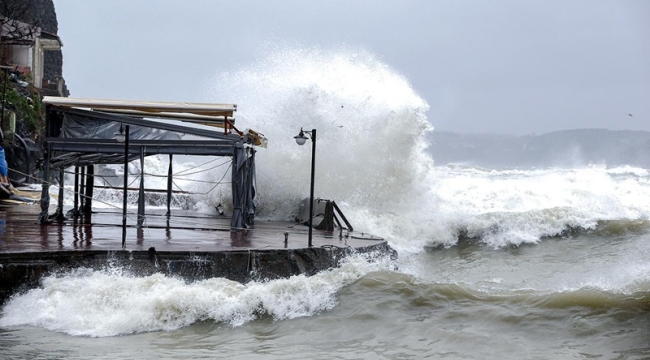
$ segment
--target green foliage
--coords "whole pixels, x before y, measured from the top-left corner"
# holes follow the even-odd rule
[[[44,128],[44,117],[42,104],[38,92],[30,92],[31,104],[27,97],[21,94],[12,86],[7,86],[7,102],[6,107],[10,107],[10,104],[14,106],[17,113],[17,117],[24,122],[28,132],[34,134],[41,133]]]

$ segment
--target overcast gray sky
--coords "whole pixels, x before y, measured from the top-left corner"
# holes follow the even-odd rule
[[[231,72],[265,57],[264,52],[276,44],[310,47],[329,47],[344,46],[369,51],[406,78],[431,107],[427,117],[438,131],[528,134],[579,128],[650,130],[650,0],[614,0],[386,1],[331,0],[327,1],[281,1],[75,0],[54,0],[59,22],[59,33],[64,44],[64,75],[73,97],[121,98],[126,99],[204,101],[209,87],[206,81],[219,71]]]

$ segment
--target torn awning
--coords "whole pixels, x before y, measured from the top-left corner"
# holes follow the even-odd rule
[[[56,105],[60,107],[77,108],[82,108],[111,110],[131,110],[152,113],[184,113],[208,116],[217,116],[232,117],[236,109],[236,104],[213,104],[209,103],[175,102],[141,101],[94,99],[52,97],[46,96],[43,100],[44,104]]]

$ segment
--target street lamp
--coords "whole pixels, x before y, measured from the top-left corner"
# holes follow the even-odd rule
[[[119,130],[119,132],[116,132],[114,135],[115,140],[120,143],[124,143],[126,139],[126,134],[125,136],[124,131],[123,124],[121,124]]]
[[[307,138],[304,134],[308,134],[312,141],[312,149],[311,172],[310,204],[309,219],[308,247],[312,247],[313,216],[314,198],[314,190],[315,168],[315,162],[316,140],[316,129],[312,129],[311,131],[304,131],[301,127],[300,133],[296,136],[294,138],[297,144],[303,146],[306,142]]]

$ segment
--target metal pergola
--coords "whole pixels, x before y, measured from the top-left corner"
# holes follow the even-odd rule
[[[232,182],[233,214],[231,220],[231,231],[245,229],[252,223],[255,212],[254,198],[256,189],[255,174],[255,146],[267,146],[264,136],[254,131],[241,132],[235,127],[233,115],[236,110],[235,104],[178,103],[166,102],[106,100],[45,97],[43,101],[46,113],[41,211],[38,222],[42,224],[63,220],[63,190],[64,168],[75,166],[75,206],[73,212],[75,216],[91,213],[94,176],[94,164],[125,164],[139,158],[144,167],[144,157],[161,154],[170,156],[167,186],[167,215],[170,216],[170,202],[172,194],[172,155],[218,156],[232,158]],[[49,189],[52,170],[59,170],[59,194],[56,212],[51,216],[48,212],[50,201]],[[140,182],[138,206],[138,226],[142,225],[145,216],[144,201],[144,181]],[[83,187],[86,200],[78,210],[77,197]],[[119,142],[116,134],[123,132],[127,128],[126,142]],[[195,124],[208,125],[199,129]],[[81,185],[77,178],[81,172]],[[126,195],[127,187],[125,179],[124,191]]]

